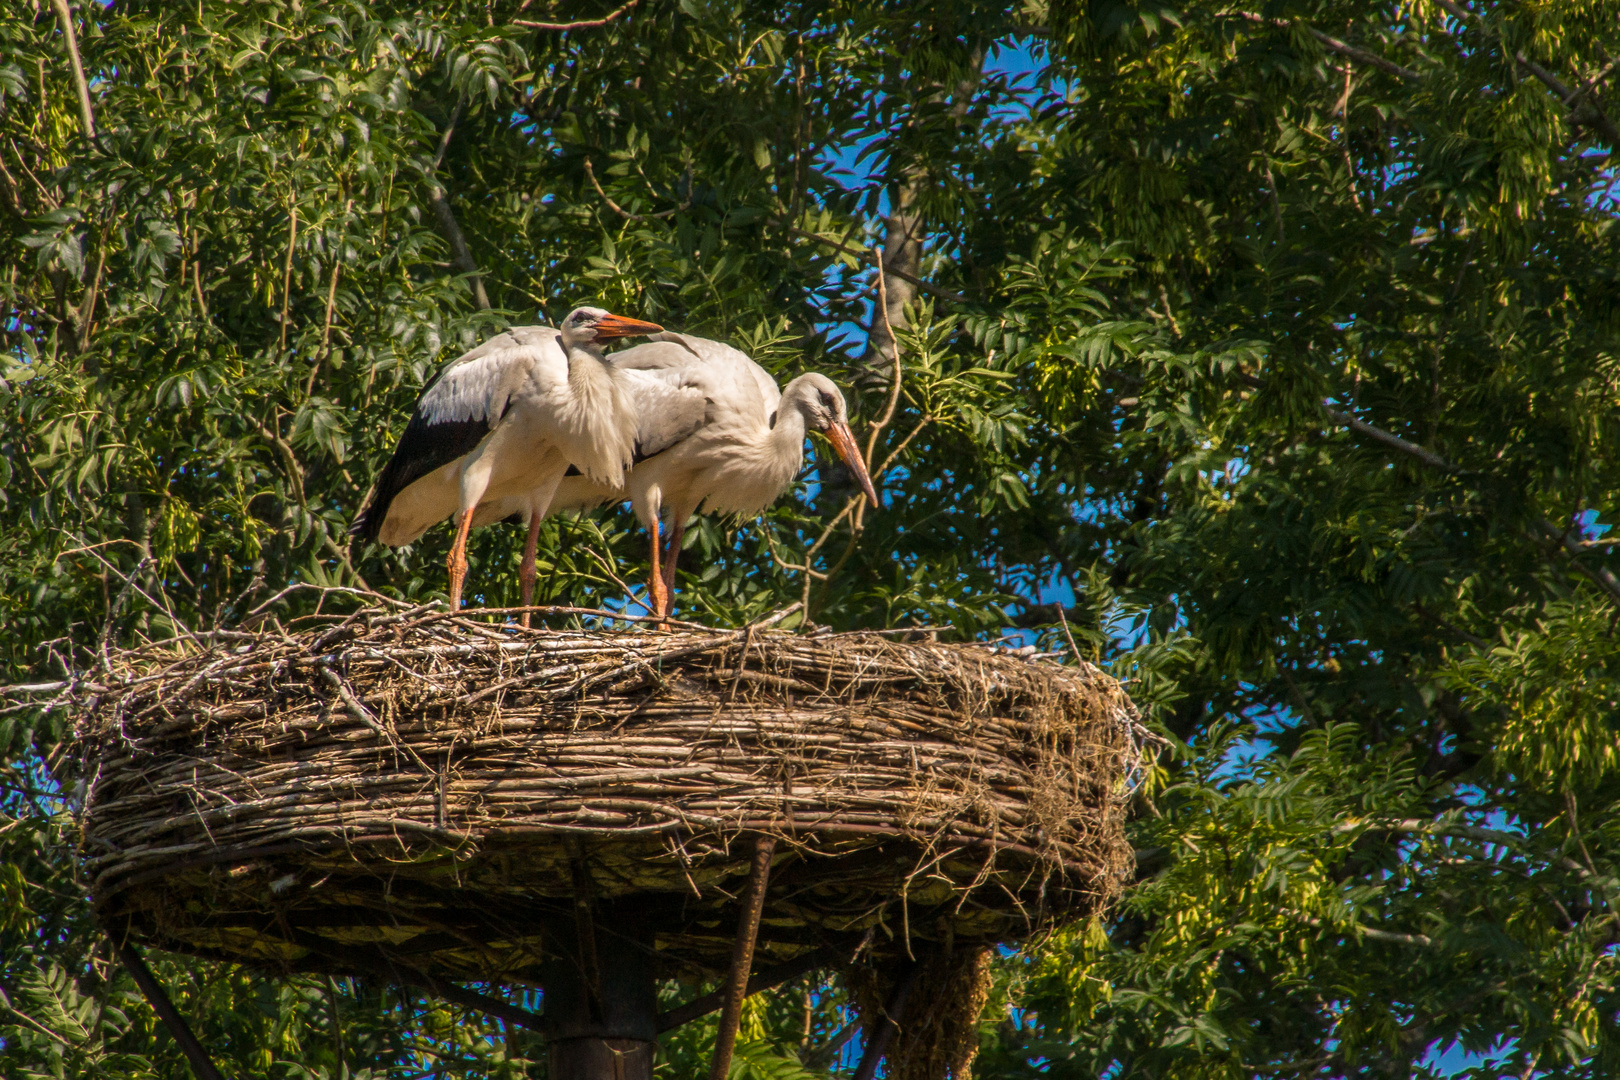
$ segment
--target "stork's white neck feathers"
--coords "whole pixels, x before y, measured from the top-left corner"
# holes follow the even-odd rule
[[[635,441],[635,413],[610,364],[595,341],[574,336],[565,330],[559,337],[567,358],[569,394],[563,418],[565,448],[571,462],[593,479],[616,488],[622,486],[624,470],[633,456]]]
[[[777,406],[775,423],[767,437],[768,450],[765,456],[770,464],[770,470],[783,486],[798,474],[803,464],[804,443],[807,431],[806,408],[809,398],[814,392],[801,377],[788,385]]]
[[[734,428],[728,433],[716,430],[724,473],[724,484],[698,487],[708,496],[705,505],[715,512],[755,513],[767,506],[793,481],[803,467],[808,405],[816,390],[795,380],[786,390],[777,405],[775,425],[767,427],[769,416],[756,416],[754,433],[746,435]],[[757,452],[738,453],[738,437],[752,443]],[[693,506],[671,506],[676,514],[689,514],[698,508]]]

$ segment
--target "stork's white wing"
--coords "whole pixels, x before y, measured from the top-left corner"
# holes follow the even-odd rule
[[[739,350],[722,342],[667,331],[650,337],[653,343],[668,343],[678,345],[685,356],[670,353],[672,361],[701,366],[707,379],[716,386],[733,383],[742,384],[736,388],[745,394],[748,386],[756,388],[761,402],[767,413],[775,410],[781,395],[779,387],[769,373]],[[637,347],[651,351],[654,344]]]
[[[612,359],[634,394],[640,419],[637,454],[642,459],[663,451],[719,417],[751,419],[767,426],[781,396],[772,378],[743,353],[720,342],[666,332],[647,343],[615,354]]]
[[[367,505],[350,530],[373,541],[379,536],[391,503],[405,488],[476,449],[504,414],[514,392],[537,362],[567,363],[556,330],[544,327],[521,327],[495,336],[444,367],[425,390],[390,459],[382,471]]]
[[[708,410],[707,396],[703,388],[686,378],[687,372],[674,368],[644,368],[626,370],[622,376],[637,413],[635,459],[639,461],[660,453],[696,432],[705,422]]]
[[[539,362],[567,363],[556,330],[542,327],[521,327],[498,335],[448,364],[423,394],[413,418],[424,417],[429,425],[457,421],[482,421],[491,426],[505,411],[512,393],[522,381],[526,373]]]

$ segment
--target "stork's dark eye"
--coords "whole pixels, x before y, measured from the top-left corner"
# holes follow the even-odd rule
[[[820,396],[823,407],[831,411],[835,409],[835,403],[834,398],[829,394],[823,392]]]

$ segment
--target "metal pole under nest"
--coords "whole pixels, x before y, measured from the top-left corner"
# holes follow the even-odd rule
[[[183,1052],[198,1080],[224,1080],[221,1074],[134,945],[126,940],[115,940],[115,946],[122,962],[130,972],[139,988]]]
[[[775,845],[775,838],[763,836],[756,837],[747,888],[743,899],[724,1006],[719,1023],[715,1048],[710,1070],[710,1080],[725,1080],[729,1072],[753,959]]]

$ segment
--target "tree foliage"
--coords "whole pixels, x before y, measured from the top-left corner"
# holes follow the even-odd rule
[[[444,531],[400,551],[350,545],[345,530],[426,379],[480,336],[591,302],[740,345],[778,374],[823,369],[849,388],[885,506],[862,512],[828,462],[757,522],[703,521],[678,594],[690,616],[733,626],[796,598],[834,626],[940,625],[969,638],[1017,629],[1111,667],[1169,742],[1135,801],[1140,880],[1113,915],[1001,960],[977,1070],[985,1076],[1418,1076],[1453,1046],[1483,1055],[1477,1075],[1609,1076],[1620,1070],[1615,960],[1620,829],[1615,491],[1620,489],[1620,230],[1615,226],[1620,4],[1412,1],[791,4],[645,0],[625,11],[524,2],[146,3],[78,11],[79,84],[54,7],[25,1],[0,8],[0,336],[0,647],[11,683],[93,665],[105,642],[229,623],[293,582],[354,585],[425,599],[443,589]],[[22,1076],[183,1076],[185,1066],[95,929],[71,864],[71,796],[48,782],[62,718],[0,703],[0,1073]],[[393,987],[348,980],[269,981],[242,971],[165,958],[156,966],[227,1071],[265,1077],[515,1077],[543,1072],[532,1036]],[[796,984],[751,1003],[737,1069],[780,1080],[852,1067],[845,991],[834,981]],[[544,600],[616,605],[640,573],[644,540],[623,511],[547,522],[540,577]],[[489,605],[516,598],[517,530],[478,533],[471,579]],[[697,1024],[666,1045],[669,1076],[702,1073],[709,1029]],[[885,348],[891,324],[902,361],[897,391]]]

